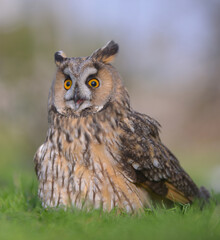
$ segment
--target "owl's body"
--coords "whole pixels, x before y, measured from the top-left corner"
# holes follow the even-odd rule
[[[156,121],[146,115],[135,112],[130,105],[129,96],[121,81],[119,74],[110,63],[118,50],[118,45],[112,41],[102,48],[94,52],[89,58],[66,58],[61,51],[55,54],[55,60],[57,64],[57,73],[51,88],[48,107],[49,113],[49,127],[45,143],[39,148],[35,156],[35,167],[39,182],[39,195],[44,207],[73,206],[79,208],[102,208],[109,211],[114,208],[123,209],[131,213],[151,206],[152,200],[157,199],[161,200],[168,199],[175,202],[186,203],[191,202],[195,199],[209,194],[203,189],[199,190],[187,173],[183,170],[178,161],[174,156],[161,142],[158,131],[159,125]]]

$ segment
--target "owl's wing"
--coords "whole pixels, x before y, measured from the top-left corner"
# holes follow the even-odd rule
[[[37,176],[38,180],[39,178],[40,172],[42,168],[41,163],[45,156],[47,152],[47,146],[45,143],[40,146],[35,154],[34,158],[35,172]]]
[[[199,197],[200,192],[198,188],[189,176],[183,169],[174,155],[170,152],[168,148],[164,146],[159,137],[159,124],[153,119],[146,115],[135,112],[131,112],[131,113],[127,120],[120,124],[124,133],[121,137],[122,164],[125,175],[134,183],[145,188],[153,193],[157,195],[171,200],[175,202],[179,202],[184,204],[192,201],[195,197]]]

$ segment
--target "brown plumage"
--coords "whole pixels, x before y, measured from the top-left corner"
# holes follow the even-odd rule
[[[95,51],[91,56],[80,58],[67,58],[62,51],[55,53],[55,60],[57,67],[57,72],[50,91],[48,105],[49,128],[47,134],[46,141],[40,147],[35,156],[35,168],[39,182],[39,196],[44,207],[69,206],[80,208],[102,208],[107,211],[116,208],[132,212],[138,211],[146,207],[151,207],[153,199],[162,200],[168,199],[174,202],[191,203],[195,198],[208,197],[208,193],[203,187],[201,191],[183,169],[175,157],[161,142],[158,131],[159,127],[158,122],[146,115],[134,111],[131,107],[128,93],[122,83],[119,74],[110,63],[118,51],[118,45],[112,41],[104,47]]]

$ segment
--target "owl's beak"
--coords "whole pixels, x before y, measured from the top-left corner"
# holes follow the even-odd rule
[[[76,108],[77,110],[80,106],[85,100],[86,99],[83,99],[80,95],[78,86],[76,84],[74,91],[73,100],[75,103]]]
[[[75,103],[80,99],[79,94],[79,90],[77,85],[76,84],[73,95],[73,99]]]

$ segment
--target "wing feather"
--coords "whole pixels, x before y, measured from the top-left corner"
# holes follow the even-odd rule
[[[190,177],[184,170],[177,159],[161,141],[159,135],[159,129],[160,125],[153,119],[146,115],[135,112],[131,112],[130,116],[125,121],[121,123],[121,127],[124,131],[124,133],[121,137],[121,146],[123,165],[125,172],[129,174],[128,178],[135,183],[140,185],[147,189],[149,189],[157,195],[168,199],[174,202],[187,203],[191,202],[195,197],[199,197],[199,189]],[[132,171],[136,174],[129,175]]]

